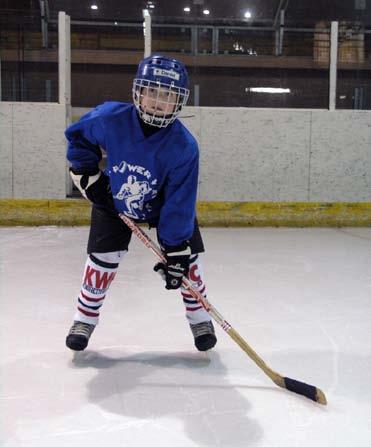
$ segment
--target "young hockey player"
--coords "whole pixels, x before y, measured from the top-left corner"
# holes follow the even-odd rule
[[[217,341],[209,314],[182,286],[182,278],[186,275],[194,287],[206,296],[206,292],[199,254],[205,251],[196,218],[196,198],[198,178],[199,153],[196,140],[177,118],[189,95],[187,71],[181,62],[161,56],[150,56],[140,62],[133,84],[133,103],[108,102],[98,106],[66,130],[68,145],[67,158],[71,164],[70,173],[73,181],[84,197],[92,202],[91,224],[87,250],[88,254],[73,324],[66,339],[66,346],[75,351],[84,350],[99,319],[100,311],[111,283],[115,276],[120,262],[127,252],[131,237],[131,231],[119,217],[117,213],[123,213],[137,222],[146,222],[157,228],[157,236],[167,262],[156,264],[154,268],[165,280],[167,289],[181,289],[187,317],[193,334],[196,348],[201,351],[212,349]],[[101,147],[107,153],[107,166],[104,173],[97,167],[102,158]]]

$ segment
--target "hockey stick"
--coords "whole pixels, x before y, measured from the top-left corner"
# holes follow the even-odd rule
[[[190,282],[187,278],[183,278],[182,284],[188,291],[206,310],[211,316],[222,328],[241,348],[274,383],[280,387],[304,396],[323,405],[327,404],[325,394],[318,388],[299,381],[282,376],[270,368],[238,333],[209,302],[203,295],[193,288]],[[166,259],[158,246],[150,239],[148,235],[129,218],[123,214],[118,215],[132,231],[141,241],[147,247],[153,252],[160,261],[166,263]]]

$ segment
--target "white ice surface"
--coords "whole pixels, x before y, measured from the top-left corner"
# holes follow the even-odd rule
[[[273,384],[226,333],[217,328],[219,343],[209,359],[195,351],[178,292],[167,292],[152,268],[154,256],[135,239],[106,300],[100,323],[92,337],[88,350],[75,358],[63,344],[70,325],[84,265],[88,228],[18,228],[0,228],[0,290],[1,296],[0,369],[0,446],[5,447],[127,447],[255,446],[268,447],[344,447],[371,446],[371,229],[203,229],[207,253],[203,256],[210,301],[270,366],[283,375],[318,386],[327,394],[328,407],[322,406]]]

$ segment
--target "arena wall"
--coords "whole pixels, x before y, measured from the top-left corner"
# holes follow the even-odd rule
[[[61,199],[66,197],[66,172],[64,131],[66,120],[66,110],[65,106],[54,103],[0,102],[0,198],[38,198]]]
[[[271,216],[285,212],[298,216],[320,209],[330,212],[332,222],[341,205],[341,213],[351,214],[351,220],[363,225],[370,223],[371,181],[371,111],[358,111],[340,110],[332,112],[321,110],[187,107],[182,114],[182,120],[199,142],[201,156],[199,194],[199,212],[209,216],[204,222],[219,224],[216,216],[225,216],[219,221],[228,224],[224,210],[231,216],[237,211],[238,218],[230,220],[229,224],[243,224],[244,218],[252,224],[257,224],[254,212],[266,217],[265,224],[281,224]],[[10,199],[44,199],[47,209],[67,210],[63,204],[50,205],[53,200],[66,199],[66,171],[64,130],[65,126],[65,107],[59,104],[45,103],[4,103],[0,104],[0,198],[4,199],[0,210],[8,216],[22,200],[15,200],[10,209]],[[74,120],[78,118],[86,109],[73,110]],[[306,219],[298,221],[298,225],[310,225],[307,214]],[[40,200],[29,201],[30,208],[32,203],[40,205]],[[317,214],[316,221],[320,222],[322,218]],[[72,207],[77,201],[69,201]]]
[[[371,197],[371,111],[340,111],[331,112],[322,110],[225,108],[189,107],[184,114],[191,117],[182,119],[200,143],[201,155],[199,198],[203,201],[235,201],[239,202],[262,201],[275,202],[286,201],[319,202],[356,201],[369,201]]]

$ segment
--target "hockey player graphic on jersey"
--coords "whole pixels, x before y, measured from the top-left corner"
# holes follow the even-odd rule
[[[127,211],[123,211],[126,215],[135,219],[139,219],[140,217],[136,211],[137,210],[143,211],[144,196],[152,191],[148,182],[146,181],[137,181],[137,177],[133,175],[129,175],[126,183],[121,186],[120,190],[114,197],[120,200],[124,200]]]
[[[66,346],[76,351],[85,349],[100,318],[101,310],[120,263],[127,255],[132,233],[117,214],[123,213],[135,220],[148,223],[152,227],[156,227],[158,240],[162,248],[166,262],[154,265],[154,269],[165,280],[167,289],[179,289],[196,348],[201,351],[211,349],[217,341],[209,313],[182,287],[182,279],[186,276],[194,287],[206,297],[206,291],[200,255],[205,250],[196,217],[196,203],[198,180],[199,154],[197,141],[177,118],[189,96],[188,75],[184,66],[179,60],[153,55],[140,62],[133,84],[133,103],[107,102],[98,106],[69,127],[65,132],[68,140],[67,157],[71,165],[70,172],[73,181],[84,197],[92,202],[91,223],[87,250],[88,255],[73,322],[66,339]],[[102,148],[107,154],[107,169],[102,173],[99,164],[102,158]],[[130,301],[129,288],[122,288],[122,298]],[[154,291],[148,298],[154,301],[159,300]],[[155,303],[166,313],[166,303]],[[123,315],[122,320],[127,319],[129,315]]]

